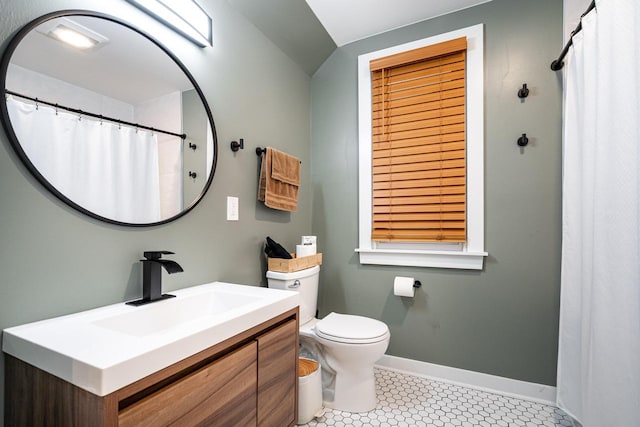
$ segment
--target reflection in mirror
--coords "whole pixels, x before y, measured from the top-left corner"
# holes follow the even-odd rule
[[[148,225],[167,222],[184,214],[198,202],[210,184],[215,167],[216,155],[215,131],[209,110],[192,78],[173,56],[136,30],[109,17],[75,13],[45,17],[24,28],[8,48],[2,63],[6,101],[2,111],[4,124],[18,153],[35,176],[54,194],[80,211],[109,222],[130,225]]]

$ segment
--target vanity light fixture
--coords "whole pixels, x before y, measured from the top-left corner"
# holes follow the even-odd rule
[[[200,47],[212,46],[212,20],[202,8],[193,0],[126,0],[182,35]]]
[[[109,40],[108,38],[68,18],[52,19],[48,25],[42,25],[36,29],[43,34],[73,47],[82,50],[86,51],[94,49],[101,45],[106,44]]]

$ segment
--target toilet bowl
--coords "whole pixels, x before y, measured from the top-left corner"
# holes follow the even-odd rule
[[[316,266],[305,270],[289,273],[267,271],[268,287],[298,291],[300,295],[300,340],[302,346],[314,351],[320,359],[323,371],[323,398],[325,406],[347,412],[367,412],[374,409],[377,404],[373,366],[384,353],[388,347],[390,335],[387,325],[380,321],[366,317],[336,313],[331,313],[322,319],[315,319],[317,303],[318,279],[320,267]]]

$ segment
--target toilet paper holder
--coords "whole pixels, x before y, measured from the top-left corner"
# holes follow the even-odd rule
[[[417,289],[421,287],[421,282],[413,277],[395,276],[393,283],[393,296],[413,298],[415,295]]]

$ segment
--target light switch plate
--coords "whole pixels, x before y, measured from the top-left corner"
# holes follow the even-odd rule
[[[238,221],[239,219],[239,198],[237,197],[228,196],[227,199],[227,220],[230,221]]]

